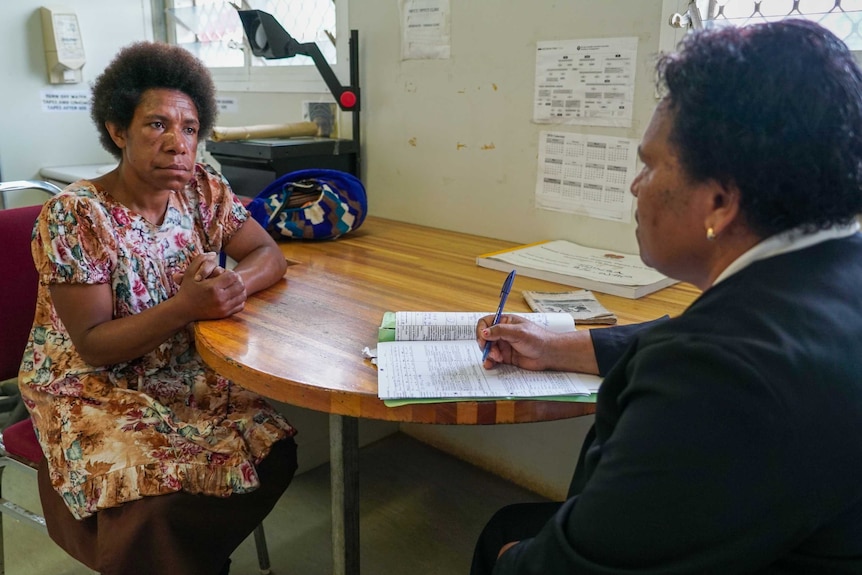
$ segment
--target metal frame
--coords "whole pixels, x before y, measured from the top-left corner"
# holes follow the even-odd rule
[[[5,197],[4,192],[32,189],[36,189],[44,191],[52,195],[56,195],[62,191],[59,187],[49,182],[41,180],[16,180],[18,181],[0,182],[0,209],[6,209]]]

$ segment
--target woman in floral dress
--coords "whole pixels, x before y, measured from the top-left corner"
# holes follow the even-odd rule
[[[263,399],[213,372],[196,353],[192,329],[194,321],[227,317],[242,310],[247,296],[280,280],[287,266],[276,243],[248,214],[220,173],[196,161],[197,144],[213,127],[217,110],[211,77],[205,67],[185,50],[159,43],[136,43],[122,50],[94,84],[92,112],[103,146],[120,160],[117,169],[93,180],[75,182],[45,204],[34,230],[32,252],[40,277],[36,315],[20,372],[21,390],[46,457],[39,471],[40,492],[50,536],[79,561],[105,575],[146,573],[212,575],[228,573],[230,555],[272,508],[293,477],[296,467],[295,430]],[[218,252],[224,252],[238,263],[231,271],[218,266]]]

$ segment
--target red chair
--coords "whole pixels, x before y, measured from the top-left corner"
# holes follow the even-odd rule
[[[15,380],[33,321],[38,283],[38,276],[33,263],[30,246],[33,225],[40,211],[41,205],[9,209],[0,209],[0,236],[4,241],[0,254],[0,327],[0,387],[5,395],[0,398],[0,412],[5,408],[7,419],[0,434],[0,575],[6,572],[2,519],[6,515],[48,534],[43,516],[6,499],[2,494],[2,474],[7,467],[16,467],[31,475],[35,485],[37,468],[43,456],[30,419],[17,393],[17,384]],[[264,575],[270,574],[270,561],[262,523],[255,528],[254,535],[260,572]]]
[[[0,324],[3,328],[0,332],[0,380],[4,380],[4,401],[18,405],[7,406],[4,414],[8,419],[13,413],[24,409],[17,394],[17,385],[15,381],[34,315],[38,277],[30,253],[30,241],[33,225],[42,206],[30,206],[19,208],[0,210],[0,237],[4,237],[4,245],[0,253],[0,290],[3,296],[0,300]],[[2,473],[7,467],[16,466],[35,476],[36,466],[43,455],[36,440],[30,420],[24,411],[24,419],[6,428],[0,436],[0,511],[48,534],[44,520],[40,515],[22,507],[2,496]],[[2,531],[0,531],[0,573],[5,572],[5,558]]]

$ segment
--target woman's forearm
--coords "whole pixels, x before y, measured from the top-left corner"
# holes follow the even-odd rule
[[[248,296],[272,285],[283,277],[287,267],[287,263],[278,246],[259,246],[236,264],[233,270],[241,276]]]
[[[560,371],[570,371],[591,374],[599,374],[594,347],[588,329],[574,332],[561,334],[548,342],[548,346],[545,353],[545,357],[548,363],[548,369]]]
[[[133,360],[151,352],[190,323],[189,317],[175,301],[174,297],[158,305],[131,316],[114,319],[101,323],[78,335],[74,343],[81,357],[89,364],[95,366],[113,365]]]

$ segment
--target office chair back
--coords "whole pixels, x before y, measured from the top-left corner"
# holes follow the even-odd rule
[[[0,364],[0,430],[27,417],[27,412],[18,393],[17,375],[22,353],[32,324],[37,290],[37,277],[30,251],[30,242],[33,225],[41,208],[39,205],[0,210],[0,225],[3,231],[4,244],[0,254],[0,290],[3,300],[0,304]],[[52,195],[59,193],[60,188],[49,182],[37,180],[21,180],[0,183],[0,206],[5,206],[5,193],[21,190],[36,190]]]
[[[0,381],[16,378],[22,355],[33,320],[38,279],[30,251],[32,228],[42,206],[38,205],[0,210],[0,228],[3,232],[3,247],[0,251],[0,292],[4,301],[0,302],[0,349]],[[61,192],[60,188],[49,182],[38,180],[20,180],[0,183],[0,207],[5,207],[5,193],[23,190],[38,190],[54,196]]]
[[[33,322],[35,307],[38,279],[30,251],[30,239],[34,223],[42,206],[28,206],[19,208],[0,210],[0,228],[3,232],[3,247],[0,251],[0,291],[3,295],[3,300],[0,304],[0,324],[3,328],[0,332],[0,381],[17,377],[23,351]]]

